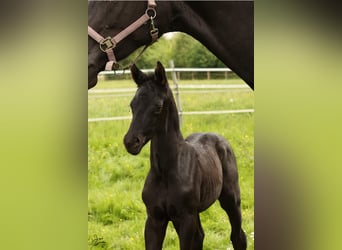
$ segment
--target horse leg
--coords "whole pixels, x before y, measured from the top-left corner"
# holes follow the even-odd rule
[[[202,242],[198,243],[195,243],[196,240],[203,241],[204,234],[202,238],[200,231],[198,227],[199,217],[197,220],[196,215],[186,215],[188,216],[183,216],[177,219],[173,220],[172,221],[179,237],[180,245],[180,250],[193,250],[197,249],[202,250],[201,245],[202,247]]]
[[[162,220],[154,218],[150,216],[148,216],[148,217],[145,224],[145,249],[148,250],[161,250],[166,231],[167,226],[168,222],[167,220]]]
[[[230,239],[231,239],[234,249],[235,250],[246,250],[247,244],[246,236],[242,228],[242,223],[240,203],[239,187],[237,183],[234,189],[232,185],[223,184],[223,189],[219,198],[220,203],[221,207],[225,210],[228,215],[230,222],[232,230]]]

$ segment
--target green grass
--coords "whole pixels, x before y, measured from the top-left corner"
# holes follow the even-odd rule
[[[149,145],[146,145],[138,156],[133,156],[127,153],[122,143],[123,137],[128,128],[130,120],[119,121],[97,122],[88,124],[88,232],[88,241],[89,249],[144,249],[144,240],[143,235],[146,216],[145,207],[141,198],[141,192],[149,166]],[[184,116],[181,129],[184,137],[194,132],[216,132],[224,136],[232,144],[238,163],[242,203],[243,227],[246,232],[248,241],[248,250],[254,249],[254,240],[251,235],[254,231],[254,124],[253,113],[246,113],[242,114]],[[182,105],[184,111],[216,110],[253,108],[254,99],[253,92],[215,92],[203,94],[181,94]],[[204,249],[225,250],[229,247],[233,249],[229,239],[230,233],[230,224],[225,213],[217,202],[200,216],[205,233]],[[89,97],[89,118],[109,116],[125,116],[130,115],[129,104],[133,94],[129,96],[105,96],[101,98]],[[177,235],[171,223],[169,223],[163,249],[171,250],[179,249]],[[133,81],[111,81],[109,82],[100,82],[96,88],[113,87],[134,87]],[[191,80],[190,84],[199,83]]]

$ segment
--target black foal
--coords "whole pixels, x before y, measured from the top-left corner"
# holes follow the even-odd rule
[[[218,199],[222,207],[228,214],[232,229],[231,240],[235,250],[245,250],[247,245],[245,234],[241,227],[240,193],[238,181],[238,175],[235,156],[228,142],[221,136],[211,133],[196,133],[191,135],[184,140],[179,127],[178,111],[171,91],[169,87],[163,66],[158,62],[154,74],[148,75],[141,72],[134,64],[131,69],[132,75],[138,87],[137,91],[131,103],[133,118],[129,129],[124,138],[124,143],[128,152],[135,155],[139,153],[144,145],[151,139],[150,157],[151,167],[144,185],[142,197],[147,209],[147,219],[145,227],[145,245],[147,250],[161,250],[168,222],[172,221],[179,237],[181,250],[202,249],[203,245],[204,234],[200,220],[199,213],[205,210]]]

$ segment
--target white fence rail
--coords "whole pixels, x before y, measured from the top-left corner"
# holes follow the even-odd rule
[[[232,70],[228,68],[165,68],[165,71],[168,72],[232,72]],[[100,72],[100,75],[108,75],[119,74],[117,75],[124,74],[130,74],[130,70],[118,70],[114,71],[104,71]],[[154,72],[154,69],[142,69],[141,71],[145,73],[152,72]]]
[[[186,90],[188,89],[200,92],[204,90],[219,91],[232,91],[236,90],[241,91],[250,91],[249,87],[245,84],[201,84],[197,85],[193,84],[185,84],[179,85],[177,81],[177,77],[176,73],[181,72],[207,72],[209,79],[210,75],[210,72],[231,72],[230,68],[174,68],[172,62],[170,62],[171,68],[166,68],[165,71],[167,72],[171,72],[174,85],[170,86],[174,92],[175,96],[179,95],[180,89]],[[179,98],[177,100],[177,105],[179,110],[180,122],[182,122],[182,115],[209,115],[228,114],[249,113],[253,113],[255,109],[228,110],[195,111],[189,111],[183,112]],[[136,92],[136,88],[117,88],[113,89],[93,89],[88,91],[90,97],[95,97],[100,96],[97,94],[106,94],[100,97],[111,96],[107,94],[115,94],[120,95],[132,93]],[[98,122],[109,121],[126,120],[130,120],[132,116],[117,116],[115,117],[109,117],[89,118],[87,122]],[[100,75],[111,75],[130,74],[130,70],[119,70],[117,71],[109,71],[101,72]],[[143,69],[142,72],[154,72],[154,69]]]
[[[193,84],[195,85],[189,84],[181,84],[183,85],[178,85],[178,89],[244,89],[249,90],[249,87],[245,84],[198,84],[200,85]],[[89,90],[88,93],[90,94],[94,94],[115,93],[120,93],[135,92],[137,88],[117,88],[113,89],[97,89]],[[174,86],[170,86],[172,90],[176,89],[176,87]]]
[[[175,68],[172,62],[170,62],[170,68],[165,68],[166,73],[171,72],[171,74],[176,74],[177,78],[180,79],[181,73],[192,73],[191,78],[195,80],[194,73],[198,73],[203,72],[201,73],[206,73],[208,81],[212,78],[211,73],[223,72],[224,74],[224,78],[227,79],[228,77],[228,73],[233,72],[231,69],[227,68]],[[116,75],[123,75],[130,74],[130,70],[117,70],[115,71],[106,71],[100,72],[99,77],[108,77]],[[154,72],[154,69],[143,69],[142,71],[145,73],[152,72]]]
[[[183,112],[179,112],[179,115],[209,115],[228,114],[248,113],[253,113],[254,111],[254,109],[243,109],[241,110],[226,110],[206,111],[193,111]],[[97,122],[108,121],[127,120],[131,120],[132,117],[130,116],[119,116],[115,117],[108,117],[94,118],[90,118],[89,117],[88,122]]]

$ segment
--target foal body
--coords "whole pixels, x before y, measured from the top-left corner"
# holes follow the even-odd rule
[[[152,79],[149,86],[143,84],[139,85],[139,80],[144,79],[142,73],[133,65],[132,74],[139,87],[135,98],[132,102],[133,118],[131,126],[124,139],[125,145],[128,151],[133,154],[138,154],[147,141],[151,140],[150,151],[150,157],[151,167],[143,187],[142,197],[147,209],[147,218],[145,228],[145,243],[146,249],[162,249],[163,242],[168,222],[172,221],[179,237],[181,250],[202,249],[203,245],[204,234],[199,217],[199,213],[205,210],[218,199],[222,207],[228,214],[232,228],[231,239],[235,250],[246,250],[246,238],[241,226],[240,195],[236,162],[234,154],[230,146],[223,137],[212,133],[196,133],[191,135],[184,140],[179,127],[178,112],[171,91],[168,86],[164,69],[158,62],[155,75],[156,83]],[[156,100],[158,108],[157,116],[148,121],[146,114],[139,123],[138,115],[144,111],[148,114],[149,107],[142,107],[138,100],[146,90],[155,95],[154,87],[160,95]],[[145,96],[151,104],[153,98]],[[161,84],[161,86],[152,86],[153,84]],[[145,125],[149,123],[146,131]],[[159,105],[162,99],[162,106]]]

